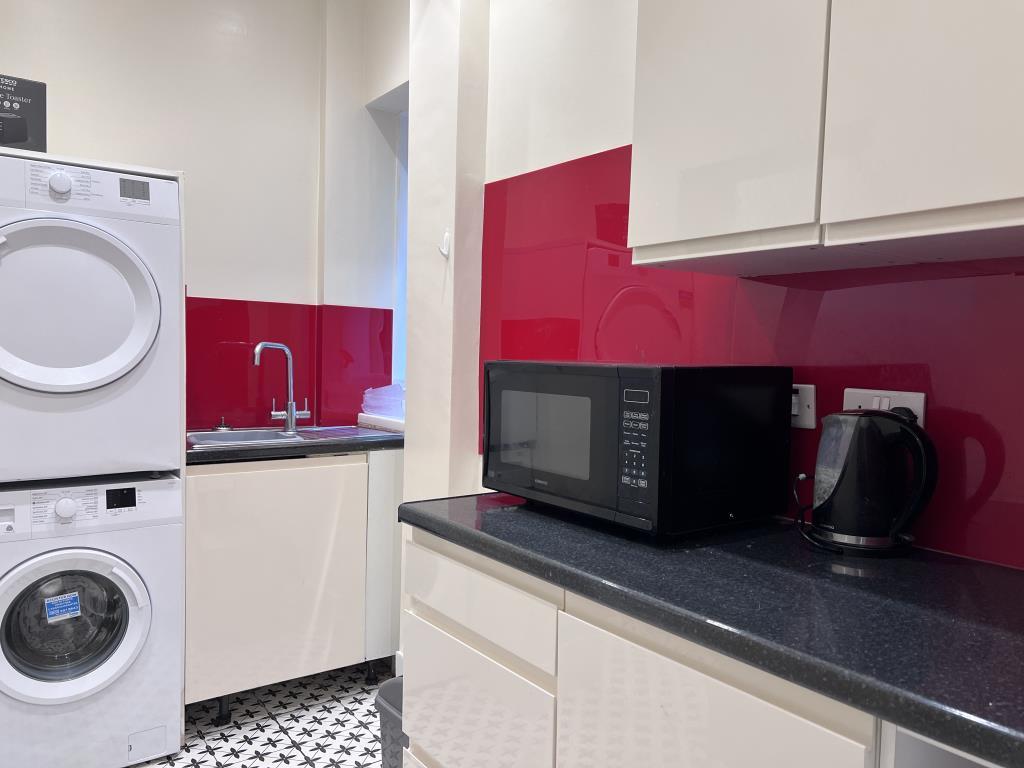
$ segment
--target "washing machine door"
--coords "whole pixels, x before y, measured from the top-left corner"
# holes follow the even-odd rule
[[[0,227],[0,378],[30,390],[55,393],[71,393],[95,389],[125,376],[145,358],[156,338],[160,322],[160,300],[155,281],[143,261],[125,243],[98,228],[77,221],[55,218],[34,218]]]
[[[121,559],[100,550],[84,549],[59,549],[36,556],[11,570],[0,579],[0,692],[27,703],[42,705],[62,704],[83,699],[106,688],[128,670],[144,646],[149,633],[151,618],[150,596],[139,574]]]

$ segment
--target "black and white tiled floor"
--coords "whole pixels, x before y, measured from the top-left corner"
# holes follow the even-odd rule
[[[179,753],[143,765],[182,768],[367,768],[381,766],[379,723],[374,701],[377,686],[366,685],[363,666],[336,670],[244,692],[232,697],[232,723],[221,728],[211,723],[217,714],[217,702],[213,700],[189,705],[186,709],[185,744]]]

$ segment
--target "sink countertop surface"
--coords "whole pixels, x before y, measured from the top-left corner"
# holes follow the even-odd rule
[[[672,544],[659,544],[612,530],[600,523],[524,506],[522,499],[502,494],[489,494],[402,504],[400,520],[646,622],[817,691],[937,741],[1001,765],[1024,766],[1024,572],[921,550],[885,558],[850,557],[816,550],[803,541],[791,524],[776,522],[691,537]]]
[[[399,449],[404,447],[404,435],[395,433],[354,426],[333,427],[301,427],[296,434],[301,439],[268,443],[244,445],[225,444],[221,446],[203,445],[200,449],[189,446],[186,455],[186,465],[247,461],[263,459],[290,458],[329,454],[344,452],[348,453],[389,449]]]

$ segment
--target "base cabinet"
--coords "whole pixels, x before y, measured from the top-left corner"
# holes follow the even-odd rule
[[[443,768],[482,768],[487,765],[506,768],[553,768],[555,729],[555,699],[552,694],[495,661],[456,637],[406,610],[402,617],[402,634],[404,650],[404,673],[403,729],[413,743]]]
[[[562,612],[559,617],[557,751],[557,768],[616,768],[635,765],[647,768],[822,768],[870,768],[873,750],[715,679]]]
[[[367,462],[365,454],[324,458],[253,462],[192,467],[187,475],[186,564],[186,702],[197,701],[360,662],[364,657],[367,490]]]

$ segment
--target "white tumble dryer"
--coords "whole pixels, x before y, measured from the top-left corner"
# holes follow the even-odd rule
[[[61,161],[49,155],[0,154],[0,483],[141,471],[179,470],[182,451],[183,290],[179,186],[174,176]]]

